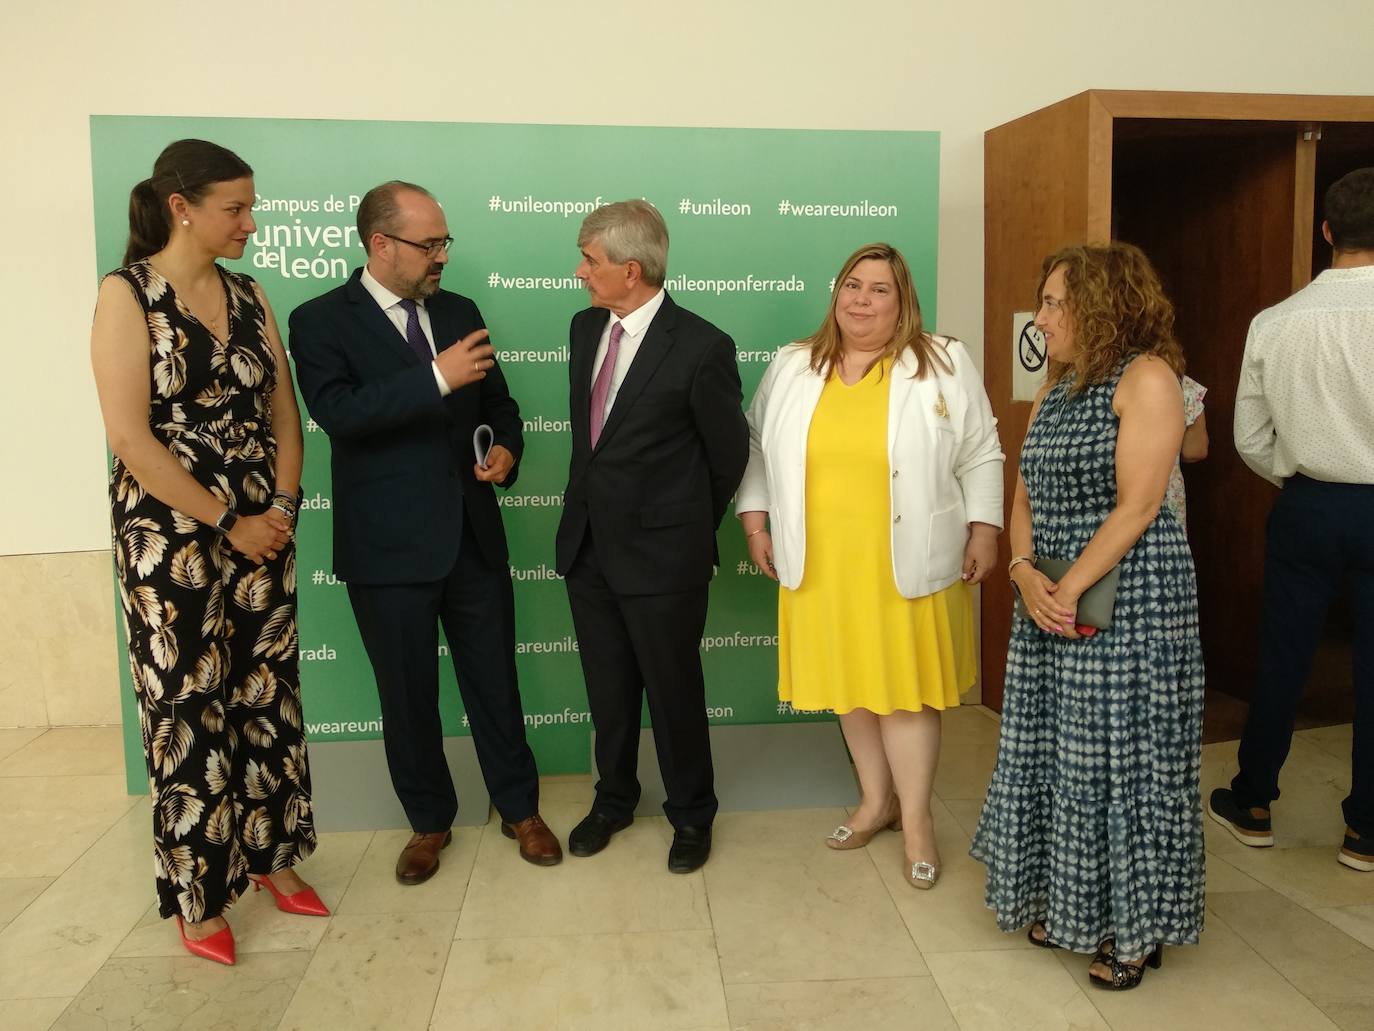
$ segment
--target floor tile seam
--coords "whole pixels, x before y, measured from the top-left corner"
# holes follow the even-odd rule
[[[22,915],[31,906],[50,888],[56,883],[58,876],[45,878],[50,882],[44,888],[15,913],[4,926],[0,928],[1,937]],[[41,879],[30,877],[0,877],[0,881],[12,879],[17,880],[24,880]]]
[[[464,879],[462,899],[459,904],[459,913],[465,907],[472,884],[473,875],[476,869],[478,857],[486,840],[487,830],[492,824],[488,823],[480,826],[478,841],[474,850],[471,864],[468,865]]]
[[[359,851],[357,860],[354,864],[343,887],[338,896],[338,901],[336,905],[341,905],[356,878],[363,861],[375,840],[377,832],[376,830],[368,832],[368,840]],[[332,925],[333,917],[339,915],[337,909],[330,912],[330,922]],[[316,850],[318,852],[318,838]],[[316,853],[312,852],[312,856]]]
[[[428,908],[421,910],[386,910],[344,911],[332,913],[331,918],[336,917],[352,919],[357,918],[432,916],[459,915],[460,909],[446,909]]]
[[[725,978],[719,936],[715,923],[714,913],[711,901],[708,880],[703,870],[701,875],[703,898],[707,913],[707,918],[710,930],[712,950],[714,954],[716,971],[721,993],[721,999],[725,1007],[727,1028],[733,1028],[733,1023],[729,1014],[729,1000],[727,995]]]
[[[731,981],[726,984],[731,987],[754,986],[780,986],[814,984],[840,984],[873,981],[892,982],[914,980],[935,981],[934,973],[929,972],[925,974],[908,974],[886,975],[876,974],[859,977],[821,977],[798,979],[779,979],[760,981]]]
[[[1367,950],[1374,952],[1374,946],[1369,945],[1357,938],[1327,915],[1330,912],[1343,910],[1368,905],[1374,907],[1374,902],[1367,902],[1363,903],[1356,903],[1346,906],[1303,907],[1309,912],[1321,919],[1327,924],[1341,931]]]
[[[51,882],[15,916],[5,928],[6,932],[11,928],[20,915],[56,886],[59,881],[64,877],[93,849],[124,819],[138,806],[144,796],[129,796],[130,802],[99,834],[66,865],[60,873],[51,877]],[[40,876],[50,876],[45,874]]]
[[[1074,990],[1098,1016],[1104,1026],[1108,1031],[1112,1031],[1112,1026],[1106,1016],[1086,990],[1087,984],[1081,984],[1073,977],[1055,955],[1044,957],[1056,962],[1056,967],[1067,976]],[[943,989],[938,975],[932,970],[931,974],[952,1017],[961,1028],[965,1026],[960,1021]],[[981,952],[985,950],[961,950],[960,953],[946,953],[946,955],[966,954],[971,951]]]
[[[1330,757],[1347,762],[1351,759],[1349,748],[1344,748],[1339,752],[1335,751],[1334,746],[1325,743],[1320,739],[1308,738],[1300,735],[1304,732],[1299,731],[1294,733],[1294,740],[1303,746],[1312,748]],[[1321,728],[1308,728],[1312,729],[1323,729]]]
[[[1362,951],[1374,954],[1374,949],[1364,943],[1343,928],[1324,917],[1318,909],[1332,909],[1341,907],[1309,907],[1277,892],[1274,892],[1304,912],[1310,914],[1323,922],[1327,927],[1335,931],[1348,939],[1355,946]],[[1374,998],[1374,985],[1371,985],[1370,991],[1363,993],[1353,993],[1344,997],[1352,998]],[[1312,997],[1291,978],[1285,978],[1312,1001]],[[1225,920],[1220,914],[1216,914],[1217,919]],[[1263,954],[1257,949],[1255,950],[1264,959]],[[1227,924],[1234,932],[1234,927],[1227,923]],[[1271,961],[1270,965],[1278,969]],[[1237,893],[1224,893],[1227,894],[1239,894]]]
[[[68,999],[73,1001],[81,993],[70,995],[62,993],[48,995],[40,995],[0,997],[0,1008],[5,1004],[15,1002],[38,1001],[52,999]]]
[[[945,1006],[947,1011],[957,1027],[961,1029],[965,1026],[960,1022],[958,1017],[951,1002],[934,971],[928,964],[926,964],[930,979],[934,985],[935,989]],[[924,954],[922,957],[924,963]]]
[[[929,971],[929,966],[926,962],[924,954],[909,925],[903,916],[894,891],[883,876],[873,853],[866,846],[863,851],[873,869],[874,873],[887,895],[893,911],[902,930],[906,934],[922,964]]]
[[[1330,1019],[1325,1010],[1313,1000],[1311,996],[1281,970],[1272,963],[1257,949],[1228,921],[1220,914],[1213,911],[1210,915],[1225,926],[1245,948],[1251,952],[1273,972],[1275,976],[1288,985],[1328,1019]],[[1293,902],[1303,908],[1301,904]]]
[[[293,988],[292,994],[288,999],[276,1026],[276,1031],[282,1031],[286,1023],[286,1019],[291,1010],[291,1006],[305,981],[311,968],[319,957],[319,950],[324,941],[323,937],[312,951],[310,959]]]
[[[532,941],[537,940],[575,938],[603,938],[679,934],[708,934],[715,942],[717,937],[714,927],[696,927],[692,928],[648,929],[641,930],[550,932],[542,934],[524,934],[512,935],[454,937],[450,945],[469,942]]]
[[[443,950],[443,962],[436,982],[427,1013],[422,1026],[428,1029],[433,1027],[438,1000],[442,992],[447,975],[448,968],[453,955],[455,940],[451,937],[447,943],[447,948]],[[455,926],[454,933],[456,933],[457,920]]]
[[[0,764],[7,762],[41,740],[52,728],[49,725],[41,728],[35,727],[0,727],[0,732],[11,730],[19,731],[40,730],[37,735],[22,744],[12,752],[8,753],[0,760]]]
[[[66,1015],[74,1011],[76,1001],[79,997],[79,994],[71,997],[67,1004],[50,1025],[49,1028],[57,1027]],[[54,998],[63,998],[59,996]]]
[[[1110,1030],[1111,1024],[1107,1014],[1098,1003],[1097,999],[1103,997],[1104,993],[1099,989],[1091,993],[1087,991],[1088,985],[1087,980],[1090,976],[1087,972],[1095,961],[1095,957],[1089,957],[1089,962],[1083,973],[1084,983],[1080,982],[1070,974],[1070,978],[1079,992],[1087,1002],[1093,1011],[1097,1013],[1104,1026]],[[1060,968],[1067,974],[1069,972],[1061,961]]]
[[[1026,947],[1022,936],[1013,932],[1001,932],[1003,941],[997,945],[988,944],[975,946],[963,945],[951,948],[927,948],[921,951],[922,957],[943,956],[954,954],[977,953],[1004,953],[1028,951]]]
[[[108,778],[116,777],[123,778],[125,773],[122,769],[111,772],[97,773],[35,773],[31,772],[17,773],[7,773],[0,770],[0,780],[45,779],[49,780],[58,778],[73,779]],[[141,798],[147,796],[139,794],[127,796],[133,798]]]
[[[1310,904],[1302,899],[1311,897],[1311,893],[1300,885],[1294,885],[1282,875],[1282,871],[1271,871],[1263,866],[1254,871],[1238,864],[1232,863],[1244,874],[1301,908],[1311,911],[1321,908],[1340,908],[1332,904]],[[1262,850],[1274,854],[1306,850],[1315,851],[1326,851],[1330,846],[1300,846],[1290,849],[1277,848]],[[1258,850],[1247,849],[1235,855],[1242,856]],[[1260,874],[1273,876],[1275,883],[1271,883]],[[1349,903],[1357,906],[1366,902]],[[1292,893],[1297,891],[1303,898]],[[1335,862],[1334,855],[1330,861]]]

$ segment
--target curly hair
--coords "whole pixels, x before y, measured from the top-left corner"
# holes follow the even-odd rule
[[[1135,245],[1114,241],[1103,245],[1070,246],[1053,253],[1044,260],[1037,289],[1037,305],[1043,294],[1046,281],[1056,268],[1063,268],[1066,287],[1066,310],[1077,351],[1070,362],[1049,361],[1047,376],[1050,385],[1072,376],[1071,391],[1077,393],[1108,378],[1124,358],[1151,353],[1165,361],[1181,377],[1185,369],[1184,355],[1174,333],[1175,312],[1148,257]]]
[[[818,374],[828,376],[843,350],[836,310],[846,280],[861,261],[873,259],[886,262],[892,271],[898,303],[898,317],[893,337],[882,350],[878,360],[891,357],[895,360],[905,351],[911,351],[916,359],[915,379],[924,379],[935,365],[949,373],[953,367],[937,347],[930,334],[924,329],[920,306],[909,267],[901,252],[889,244],[879,242],[865,245],[849,256],[836,278],[829,307],[821,324],[813,334],[801,341],[810,347],[810,367]]]

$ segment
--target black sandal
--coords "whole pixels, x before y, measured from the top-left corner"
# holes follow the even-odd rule
[[[1051,949],[1058,949],[1062,947],[1049,940],[1046,926],[1043,921],[1035,921],[1029,927],[1027,933],[1027,940],[1033,945],[1040,948]],[[1046,936],[1043,938],[1037,938],[1034,933],[1037,928]]]
[[[1111,978],[1101,978],[1090,972],[1089,979],[1096,987],[1106,990],[1118,991],[1129,990],[1138,986],[1143,979],[1146,966],[1157,969],[1162,965],[1162,945],[1158,945],[1140,964],[1124,963],[1116,959],[1113,953],[1104,953],[1104,948],[1110,944],[1114,947],[1114,943],[1109,939],[1100,946],[1094,962],[1106,963],[1111,969]]]
[[[1107,965],[1111,964],[1115,949],[1115,942],[1114,938],[1109,936],[1103,939],[1099,944],[1095,952],[1092,962]]]

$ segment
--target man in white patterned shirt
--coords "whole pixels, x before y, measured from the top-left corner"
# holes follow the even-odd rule
[[[1262,606],[1260,668],[1239,753],[1239,772],[1229,787],[1214,790],[1208,813],[1242,842],[1255,848],[1273,845],[1269,804],[1279,797],[1278,776],[1289,751],[1297,706],[1332,598],[1347,581],[1354,610],[1353,668],[1356,699],[1352,754],[1352,790],[1342,805],[1348,828],[1338,861],[1354,870],[1374,871],[1374,166],[1354,171],[1333,184],[1326,194],[1323,234],[1333,248],[1332,266],[1297,294],[1255,316],[1248,335],[1235,407],[1234,436],[1238,452],[1253,471],[1283,488],[1268,522]]]

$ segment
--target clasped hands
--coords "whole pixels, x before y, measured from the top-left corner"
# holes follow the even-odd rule
[[[283,512],[276,508],[270,508],[258,515],[239,516],[226,536],[229,545],[260,566],[265,560],[275,560],[291,539],[292,525]]]
[[[1048,578],[1028,562],[1022,562],[1013,569],[1011,577],[1020,594],[1030,617],[1042,631],[1075,640],[1081,636],[1076,629],[1076,610],[1081,592],[1076,592]]]

